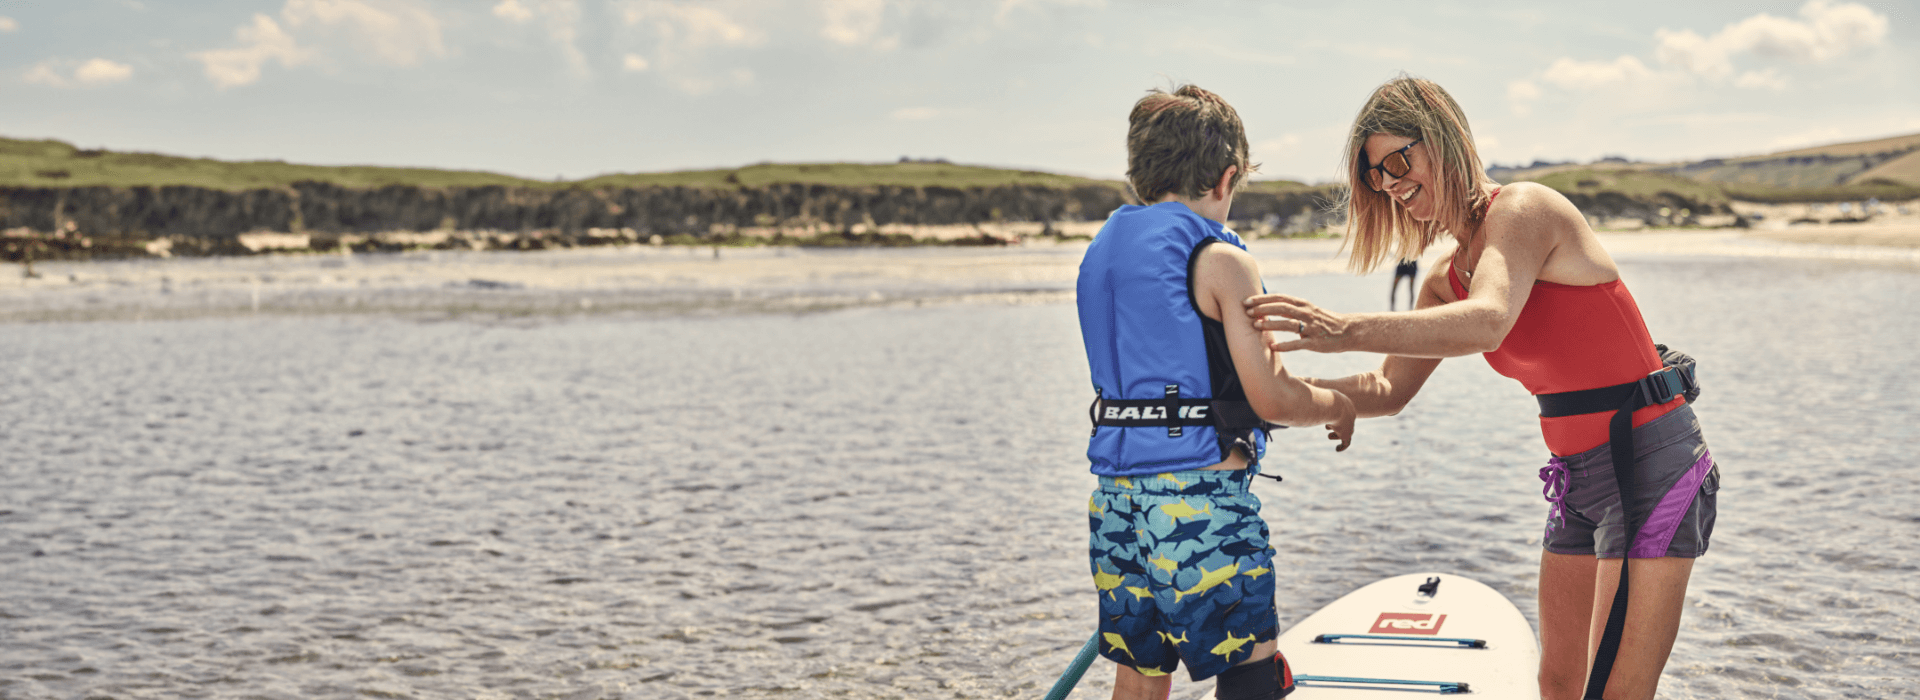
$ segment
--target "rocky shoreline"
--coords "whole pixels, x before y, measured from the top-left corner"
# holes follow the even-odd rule
[[[694,187],[550,188],[491,186],[350,188],[324,182],[301,182],[288,186],[235,191],[186,186],[144,187],[0,187],[0,257],[10,261],[254,254],[273,251],[521,250],[626,245],[790,245],[814,247],[888,247],[930,245],[1007,245],[1024,239],[1089,237],[1109,212],[1129,200],[1121,187],[1102,184],[1071,186],[1015,185],[984,187],[843,186],[782,184],[727,189]],[[1344,223],[1334,204],[1341,191],[1327,186],[1254,187],[1236,196],[1233,227],[1250,237],[1313,234]],[[1731,225],[1741,220],[1726,206],[1665,192],[1649,196],[1575,194],[1596,224],[1637,221],[1644,225]]]

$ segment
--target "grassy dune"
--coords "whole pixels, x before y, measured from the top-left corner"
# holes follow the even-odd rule
[[[792,183],[850,187],[882,185],[961,188],[1024,185],[1063,187],[1090,185],[1120,187],[1119,183],[1050,173],[922,161],[873,164],[849,163],[784,164],[764,163],[738,168],[655,173],[614,174],[573,181],[533,180],[490,172],[369,166],[326,166],[291,164],[281,161],[226,161],[145,153],[79,149],[58,140],[27,140],[0,138],[0,186],[51,187],[183,185],[230,191],[280,187],[304,180],[328,182],[350,188],[375,188],[390,185],[430,187],[466,187],[496,185],[538,188],[607,188],[673,186],[719,189]]]
[[[366,166],[322,166],[291,164],[281,161],[226,161],[148,153],[80,149],[58,140],[25,140],[0,138],[0,186],[56,187],[111,186],[115,187],[180,185],[231,191],[284,186],[303,180],[325,181],[356,188],[370,188],[398,184],[435,187],[496,185],[547,186],[553,185],[489,172]]]
[[[1622,167],[1586,167],[1561,169],[1535,177],[1526,178],[1563,192],[1596,195],[1602,192],[1619,193],[1631,199],[1650,200],[1669,193],[1685,199],[1711,205],[1725,205],[1730,199],[1720,187],[1680,176]]]
[[[852,163],[815,163],[807,164],[761,163],[739,168],[653,173],[612,174],[586,179],[571,184],[592,188],[615,187],[678,186],[709,188],[756,187],[777,184],[810,184],[847,187],[886,185],[912,187],[950,187],[959,188],[1028,185],[1055,187],[1072,187],[1086,185],[1119,186],[1119,183],[1036,171],[1003,169],[932,161],[872,164]]]

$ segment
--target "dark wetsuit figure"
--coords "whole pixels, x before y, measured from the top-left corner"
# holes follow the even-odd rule
[[[1413,310],[1416,306],[1416,300],[1418,280],[1418,259],[1407,259],[1399,262],[1396,267],[1394,280],[1389,295],[1390,310],[1395,310],[1395,300],[1401,279],[1405,278],[1408,282],[1408,289],[1409,309]]]

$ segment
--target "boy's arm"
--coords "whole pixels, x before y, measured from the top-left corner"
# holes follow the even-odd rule
[[[1300,426],[1326,425],[1331,432],[1329,438],[1341,442],[1337,449],[1344,450],[1350,443],[1356,411],[1352,402],[1342,393],[1309,385],[1286,372],[1279,354],[1269,348],[1262,334],[1242,312],[1241,300],[1261,291],[1257,263],[1249,253],[1232,245],[1215,244],[1203,247],[1193,267],[1195,300],[1200,312],[1213,319],[1222,319],[1228,346],[1236,370],[1252,408],[1263,420],[1280,425]]]
[[[1310,384],[1340,392],[1353,400],[1358,418],[1397,415],[1423,386],[1441,360],[1437,358],[1422,358],[1388,355],[1379,370],[1335,379],[1305,378]],[[1416,308],[1428,308],[1449,302],[1440,294],[1445,283],[1445,262],[1429,271],[1426,283],[1422,285]]]

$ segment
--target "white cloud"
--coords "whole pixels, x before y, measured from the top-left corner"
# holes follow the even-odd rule
[[[55,87],[65,87],[69,81],[55,69],[52,61],[44,61],[30,68],[23,76],[24,81],[31,83],[47,85]]]
[[[418,64],[424,55],[443,56],[445,52],[438,20],[426,10],[393,0],[287,0],[281,14],[289,27],[317,26],[325,30],[345,31],[354,43],[390,65],[409,66]]]
[[[754,82],[754,73],[743,68],[720,70],[710,67],[717,50],[752,48],[766,42],[765,33],[735,20],[733,16],[751,13],[729,13],[708,4],[671,2],[656,0],[634,0],[623,5],[622,18],[627,26],[647,30],[652,34],[653,44],[651,68],[663,76],[669,85],[689,94],[705,94],[726,86],[744,86]]]
[[[624,56],[622,65],[624,70],[631,72],[641,72],[647,70],[650,64],[644,57],[636,54],[629,53]]]
[[[1531,115],[1531,102],[1540,97],[1541,93],[1539,86],[1530,80],[1523,79],[1510,82],[1507,87],[1507,96],[1511,108],[1516,116],[1524,117]]]
[[[517,23],[524,23],[533,18],[533,12],[516,0],[502,0],[492,8],[492,13],[496,16]]]
[[[1888,34],[1888,18],[1859,3],[1810,0],[1799,9],[1800,18],[1783,18],[1761,13],[1729,24],[1709,37],[1689,29],[1673,30],[1663,28],[1655,31],[1654,67],[1635,56],[1625,54],[1611,61],[1583,61],[1570,58],[1558,58],[1541,73],[1509,84],[1508,98],[1515,115],[1529,116],[1532,102],[1541,96],[1534,79],[1572,92],[1614,87],[1632,91],[1611,93],[1613,98],[1643,103],[1657,98],[1656,93],[1680,94],[1677,90],[1698,90],[1699,81],[1730,82],[1738,89],[1785,91],[1789,85],[1787,75],[1775,66],[1741,70],[1735,63],[1757,59],[1774,59],[1804,64],[1821,63],[1882,43]]]
[[[820,8],[825,15],[826,25],[822,31],[822,36],[836,43],[853,46],[875,44],[877,48],[892,48],[898,41],[890,38],[876,41],[886,5],[886,0],[824,0]]]
[[[314,58],[313,52],[299,47],[292,36],[284,31],[272,18],[262,14],[255,14],[252,24],[236,29],[235,36],[243,46],[194,53],[190,56],[202,62],[207,76],[221,89],[251,84],[259,79],[262,68],[267,62],[277,60],[285,68],[309,62]]]
[[[890,115],[891,119],[906,121],[920,121],[930,119],[938,116],[939,110],[927,107],[905,107],[894,110]]]
[[[94,58],[85,62],[76,70],[75,77],[79,82],[90,85],[102,85],[127,80],[132,76],[133,70],[131,66],[102,58]]]
[[[754,46],[764,41],[764,35],[755,29],[737,23],[720,10],[704,5],[649,1],[629,4],[623,13],[624,20],[629,26],[645,24],[651,25],[661,37],[663,43],[694,49],[716,46]]]
[[[1673,31],[1662,29],[1655,33],[1659,43],[1655,56],[1662,62],[1708,78],[1723,79],[1734,73],[1733,60],[1736,55],[1749,54],[1801,63],[1820,63],[1881,43],[1888,33],[1888,18],[1863,5],[1855,3],[1832,4],[1826,0],[1810,0],[1800,10],[1801,20],[1782,18],[1762,13],[1729,25],[1710,37],[1704,37],[1690,30]]]
[[[1541,77],[1546,81],[1568,89],[1581,89],[1636,80],[1647,76],[1652,72],[1638,59],[1631,56],[1622,56],[1612,62],[1578,61],[1567,58],[1557,59]]]
[[[342,35],[358,54],[389,65],[414,66],[426,58],[446,55],[438,19],[429,12],[404,0],[286,0],[278,21],[266,14],[255,14],[251,23],[234,30],[239,47],[198,52],[189,55],[203,64],[206,74],[221,89],[250,84],[259,80],[264,64],[276,60],[284,67],[315,63],[323,56],[314,39],[326,35]],[[294,32],[299,31],[303,38],[296,39]]]
[[[1777,69],[1769,68],[1761,71],[1748,71],[1743,73],[1734,80],[1734,85],[1741,88],[1752,89],[1771,89],[1777,91],[1783,91],[1787,86],[1787,82]]]
[[[524,24],[538,17],[543,18],[547,36],[557,45],[571,72],[579,77],[589,76],[592,72],[586,56],[578,47],[579,31],[582,15],[581,7],[577,0],[502,0],[492,8],[493,15],[518,24]]]
[[[1106,5],[1105,0],[1001,0],[995,14],[994,23],[999,26],[1005,26],[1015,11],[1023,9],[1036,9],[1044,5],[1075,6],[1079,7],[1102,8]]]
[[[56,87],[82,87],[99,86],[123,81],[131,78],[133,71],[131,66],[102,58],[95,58],[78,63],[53,59],[39,62],[22,75],[26,82]]]
[[[0,16],[0,33],[10,33],[18,30],[20,24],[11,17]]]

